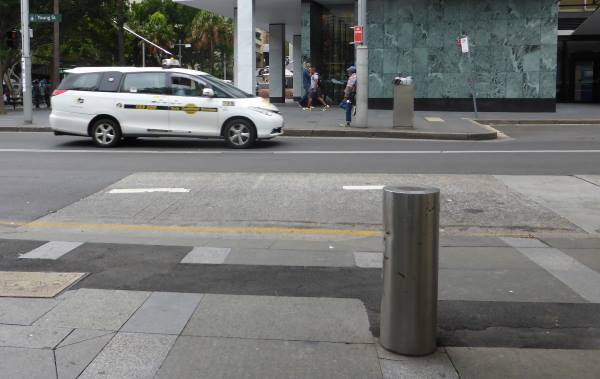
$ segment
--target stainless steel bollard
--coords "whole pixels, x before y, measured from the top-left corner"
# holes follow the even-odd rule
[[[386,349],[400,354],[417,356],[431,354],[436,350],[437,299],[438,289],[439,210],[439,188],[402,187],[384,187],[383,208],[385,234],[384,239],[385,247],[383,267],[383,293],[380,318],[380,343]]]

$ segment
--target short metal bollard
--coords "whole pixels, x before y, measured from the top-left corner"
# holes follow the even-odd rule
[[[385,246],[383,269],[383,293],[380,318],[380,344],[386,349],[400,354],[416,356],[431,354],[436,350],[436,337],[438,278],[439,222],[440,191],[436,188],[402,187],[385,187],[383,201],[384,226],[385,230],[384,240]]]

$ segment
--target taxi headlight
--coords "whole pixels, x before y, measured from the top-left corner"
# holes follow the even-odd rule
[[[276,113],[273,110],[259,107],[249,107],[249,109],[262,114],[266,116],[272,116]]]

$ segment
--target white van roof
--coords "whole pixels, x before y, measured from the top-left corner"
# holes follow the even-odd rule
[[[190,75],[208,75],[207,73],[200,71],[193,70],[182,68],[173,68],[151,67],[118,67],[106,66],[104,67],[79,67],[71,69],[65,70],[68,73],[73,73],[77,74],[86,73],[101,72],[114,71],[127,73],[128,72],[153,72],[162,71],[175,72],[182,73]]]

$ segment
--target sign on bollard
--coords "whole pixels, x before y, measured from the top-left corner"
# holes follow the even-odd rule
[[[385,246],[383,268],[383,291],[380,320],[380,344],[388,350],[405,355],[417,356],[432,354],[436,349],[437,304],[438,285],[439,215],[439,188],[403,187],[385,187],[383,201],[384,227],[384,240]]]

